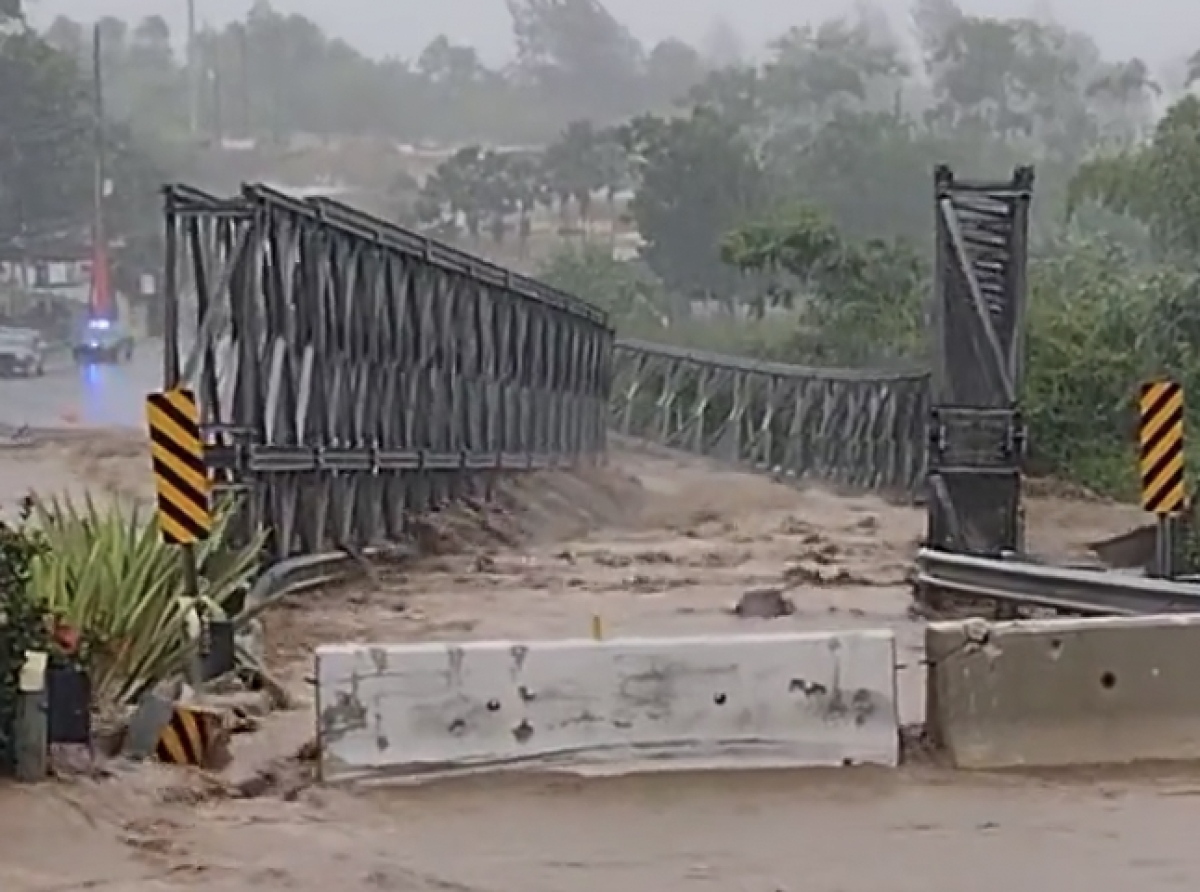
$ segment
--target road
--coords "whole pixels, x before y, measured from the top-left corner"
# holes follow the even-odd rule
[[[0,379],[0,429],[25,425],[38,428],[79,427],[124,427],[141,428],[144,423],[143,399],[148,391],[162,386],[162,352],[156,341],[141,345],[131,362],[118,365],[93,365],[77,368],[68,359],[60,358],[50,364],[43,378]]]
[[[43,378],[0,379],[0,519],[12,519],[20,498],[33,489],[45,494],[79,494],[85,489],[142,499],[150,493],[149,461],[144,449],[144,400],[147,393],[162,386],[161,349],[154,343],[142,347],[129,364],[99,365],[77,368],[67,359],[52,364]],[[25,427],[36,430],[35,444],[13,443],[13,432]]]
[[[653,778],[484,780],[364,794],[310,787],[290,755],[312,730],[310,712],[276,714],[260,732],[239,739],[237,772],[271,764],[279,779],[255,798],[235,798],[221,784],[157,766],[140,766],[101,780],[71,779],[33,789],[0,786],[0,857],[8,892],[69,892],[86,889],[167,892],[202,886],[211,892],[313,892],[335,887],[349,892],[609,892],[613,889],[880,892],[953,889],[992,892],[1047,885],[1057,892],[1163,892],[1186,889],[1200,872],[1194,817],[1200,777],[1085,775],[1041,777],[954,775],[927,769],[778,774],[721,773]],[[920,626],[908,617],[904,575],[924,522],[919,511],[871,497],[845,497],[816,488],[796,489],[695,461],[618,452],[609,467],[577,475],[543,474],[507,491],[503,508],[483,517],[452,512],[419,528],[429,555],[414,567],[381,569],[378,578],[299,598],[268,617],[267,642],[272,668],[306,696],[311,647],[318,642],[358,639],[412,640],[581,634],[598,612],[613,633],[893,626],[903,646],[902,710],[910,721],[921,717]],[[106,425],[140,427],[141,396],[158,382],[151,368],[139,365],[0,386],[3,419],[35,424],[69,405]],[[0,454],[8,480],[130,490],[147,476],[140,434],[95,430],[87,438]],[[1040,552],[1063,557],[1140,519],[1138,510],[1045,497],[1031,500],[1028,533]],[[737,621],[727,609],[747,587],[790,583],[796,615],[775,621]]]

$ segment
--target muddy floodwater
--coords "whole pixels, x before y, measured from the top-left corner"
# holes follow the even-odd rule
[[[138,892],[200,886],[216,892],[263,890],[472,890],[502,892],[610,892],[615,889],[894,892],[971,889],[986,892],[1049,888],[1066,892],[1114,892],[1194,889],[1200,870],[1195,834],[1200,778],[1042,780],[956,777],[905,770],[897,774],[853,770],[826,774],[769,774],[677,775],[583,782],[571,780],[492,780],[358,794],[307,789],[291,801],[270,797],[246,801],[210,800],[168,786],[145,790],[147,779],[64,785],[54,790],[8,790],[0,794],[0,855],[5,866],[5,889],[21,892],[102,888]]]
[[[1084,773],[1039,777],[955,774],[928,768],[816,772],[692,774],[583,781],[575,778],[480,778],[419,788],[351,792],[314,787],[293,755],[311,734],[311,714],[303,708],[269,717],[261,730],[240,737],[232,773],[217,778],[156,766],[114,766],[102,776],[71,776],[36,788],[0,787],[1,892],[154,892],[201,887],[212,892],[435,890],[442,892],[667,892],[710,889],[726,892],[1011,892],[1018,889],[1112,892],[1194,889],[1200,881],[1200,775]],[[371,578],[295,599],[267,617],[270,665],[305,702],[312,647],[321,642],[531,638],[586,634],[595,615],[612,635],[864,627],[894,627],[900,639],[902,710],[908,722],[921,718],[920,625],[909,617],[905,575],[924,524],[919,511],[879,500],[792,487],[695,462],[641,452],[617,452],[609,466],[575,475],[542,475],[506,493],[503,509],[485,515],[449,514],[421,531],[426,556],[414,565],[380,567]],[[35,480],[40,489],[102,487],[115,497],[140,498],[148,491],[140,435],[115,430],[0,452],[0,505],[13,501]],[[1031,501],[1028,536],[1039,553],[1077,555],[1086,541],[1127,530],[1142,519],[1137,509],[1049,496]],[[783,588],[796,606],[793,616],[770,621],[737,619],[728,610],[741,593],[763,585]],[[266,767],[268,780],[254,788],[236,782]]]

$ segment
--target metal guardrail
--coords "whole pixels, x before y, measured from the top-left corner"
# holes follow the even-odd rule
[[[333,583],[353,579],[356,574],[366,576],[371,572],[366,561],[381,554],[376,549],[370,549],[358,554],[341,551],[293,557],[270,565],[256,580],[246,595],[242,611],[234,620],[235,627],[243,627],[267,608],[282,598]],[[389,557],[401,557],[411,554],[411,550],[400,546],[386,549]]]
[[[918,554],[915,584],[933,592],[953,596],[994,601],[1095,616],[1173,613],[1200,613],[1200,580],[1170,580],[1141,577],[1118,572],[1036,564],[1016,559],[990,559],[923,548]],[[244,609],[234,623],[240,626],[283,597],[353,578],[356,573],[368,574],[364,561],[375,556],[373,551],[354,556],[346,551],[291,558],[271,566],[257,579],[246,598]],[[404,553],[393,548],[388,554],[398,558]]]
[[[1045,608],[1087,616],[1164,614],[1169,613],[1200,613],[1200,583],[1148,578],[1116,572],[1066,568],[1034,564],[1016,559],[989,559],[922,548],[918,555],[915,582],[919,590],[953,598],[986,599],[1017,606]]]

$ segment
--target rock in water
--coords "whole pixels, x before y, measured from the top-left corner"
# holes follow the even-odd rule
[[[740,618],[755,618],[770,619],[789,616],[795,613],[795,605],[780,588],[764,588],[750,590],[742,594],[732,612]]]

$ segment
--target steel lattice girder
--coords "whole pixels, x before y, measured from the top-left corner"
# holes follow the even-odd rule
[[[1016,404],[1021,385],[1029,213],[1035,174],[1031,167],[1018,167],[1007,182],[973,182],[959,179],[943,164],[935,169],[936,235],[935,292],[932,316],[935,340],[933,386],[935,404],[1004,409]]]
[[[299,200],[261,186],[247,186],[237,198],[220,199],[184,186],[166,188],[165,386],[185,383],[197,390],[211,443],[208,460],[223,481],[249,495],[248,521],[271,529],[275,558],[402,538],[409,514],[475,493],[498,473],[553,467],[596,456],[604,450],[612,335],[606,315],[590,305],[529,279],[333,201]]]
[[[888,372],[821,369],[762,362],[623,339],[614,346],[614,377],[609,427],[623,434],[789,476],[814,479],[863,489],[911,492],[921,487],[925,468],[925,425],[930,378],[925,370]]]
[[[972,182],[959,179],[944,164],[935,169],[934,181],[937,212],[935,281],[931,316],[935,344],[928,429],[930,492],[927,541],[940,549],[989,556],[1023,550],[1021,473],[1026,437],[1018,399],[1022,384],[1028,225],[1035,171],[1029,167],[1016,168],[1008,182]]]

